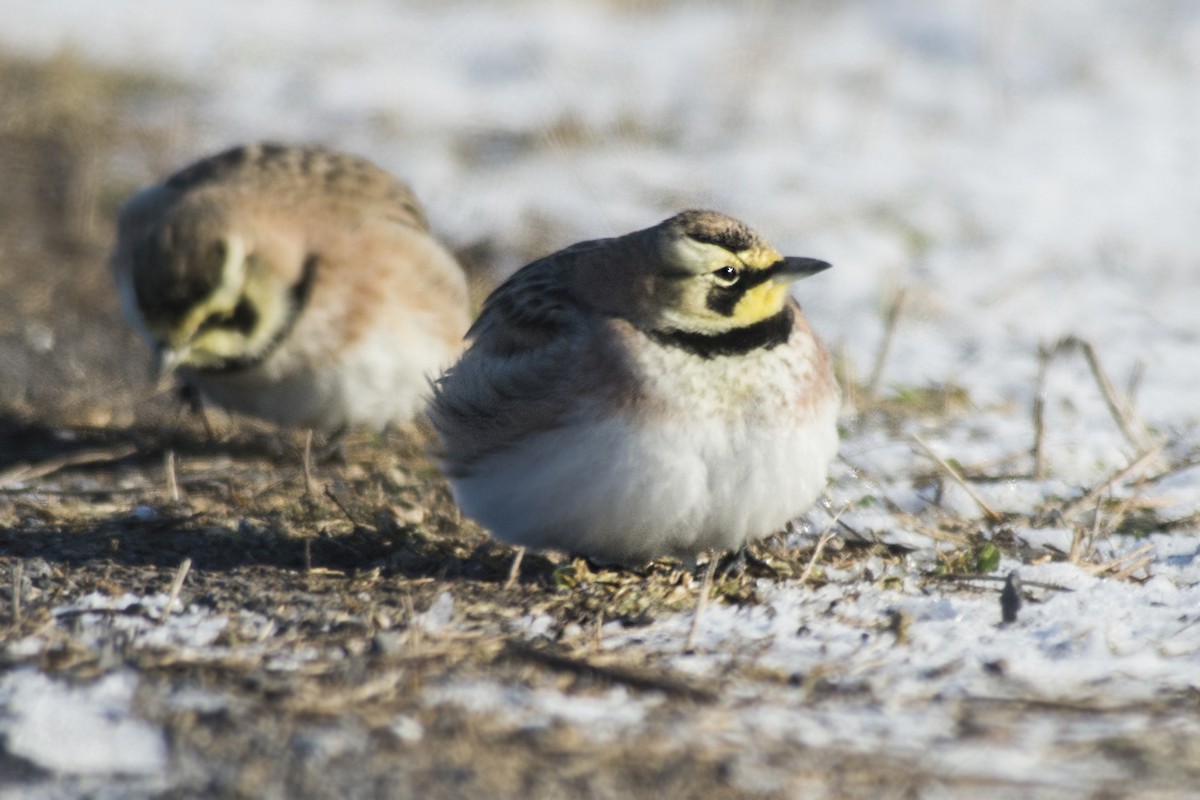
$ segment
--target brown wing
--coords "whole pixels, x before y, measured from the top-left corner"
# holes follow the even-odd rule
[[[591,254],[609,240],[595,240],[576,244],[529,264],[516,272],[487,298],[478,318],[468,331],[467,338],[474,341],[474,346],[494,356],[506,357],[545,346],[563,335],[589,311],[587,304],[571,290],[565,279],[566,274],[577,266],[579,261]]]
[[[604,401],[622,358],[603,333],[604,319],[572,293],[562,276],[609,240],[582,243],[531,264],[516,273],[487,299],[481,315],[467,334],[474,342],[459,362],[436,382],[428,414],[442,437],[444,465],[453,476],[468,473],[476,461],[538,431],[551,430],[565,423],[581,404]]]

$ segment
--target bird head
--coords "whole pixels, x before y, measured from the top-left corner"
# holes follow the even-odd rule
[[[306,297],[312,277],[309,264],[299,283],[287,280],[271,259],[303,259],[303,254],[284,252],[267,226],[238,225],[238,217],[218,204],[192,203],[178,209],[134,243],[130,254],[133,292],[142,324],[156,345],[160,378],[167,378],[178,366],[198,370],[226,370],[258,364],[278,345]]]
[[[715,334],[753,325],[776,315],[783,310],[791,283],[829,268],[830,263],[812,258],[784,257],[753,230],[737,220],[717,212],[691,210],[680,213],[651,229],[658,257],[647,261],[650,271],[648,288],[659,317],[657,326],[696,333]]]

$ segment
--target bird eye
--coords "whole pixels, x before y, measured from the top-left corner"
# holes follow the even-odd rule
[[[712,273],[718,283],[726,287],[734,285],[739,280],[741,272],[733,266],[726,265],[716,270]]]

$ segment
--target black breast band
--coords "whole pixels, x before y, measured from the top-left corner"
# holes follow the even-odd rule
[[[770,349],[788,341],[793,327],[793,313],[790,307],[786,307],[777,314],[754,324],[715,334],[710,334],[676,330],[652,330],[645,332],[652,340],[662,345],[681,349],[706,359],[725,356],[743,355],[758,349]]]

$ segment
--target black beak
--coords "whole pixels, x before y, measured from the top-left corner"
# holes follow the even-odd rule
[[[830,268],[832,264],[822,260],[804,257],[785,257],[780,264],[777,274],[795,280],[811,276]]]

